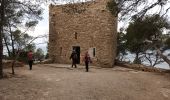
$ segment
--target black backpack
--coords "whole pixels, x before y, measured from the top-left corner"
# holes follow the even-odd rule
[[[72,59],[73,57],[73,59],[77,59],[78,57],[76,53],[73,53]]]

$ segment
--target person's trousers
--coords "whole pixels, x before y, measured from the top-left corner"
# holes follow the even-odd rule
[[[77,67],[75,63],[74,63],[72,63],[72,68],[74,65],[76,69]]]
[[[88,64],[90,63],[86,62],[85,61],[86,71],[87,72],[88,72],[89,68]]]
[[[74,65],[76,69],[77,68],[76,64],[76,60],[73,60],[72,63],[72,68]]]
[[[29,60],[29,65],[31,71],[32,69],[33,60]]]

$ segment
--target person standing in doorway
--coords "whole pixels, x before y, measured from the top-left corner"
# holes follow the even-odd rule
[[[86,52],[83,60],[84,60],[85,64],[86,72],[90,71],[89,70],[89,63],[92,63],[90,56],[89,56],[88,52]]]
[[[28,61],[30,70],[32,70],[33,59],[33,55],[32,50],[30,50],[27,55],[28,57]]]
[[[74,65],[76,69],[77,68],[77,64],[76,66],[78,56],[77,55],[76,51],[74,49],[70,57],[71,60],[72,58],[72,67],[71,65],[72,69]]]

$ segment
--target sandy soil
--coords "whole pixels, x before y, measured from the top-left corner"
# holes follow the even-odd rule
[[[76,69],[74,68],[70,68],[70,65],[49,64],[51,65],[34,65],[32,71],[28,70],[28,66],[21,68],[16,68],[16,72],[17,74],[13,77],[0,80],[0,100],[170,100],[170,75],[168,74],[153,73],[137,71],[129,69],[118,67],[106,69],[107,68],[95,68],[97,67],[90,68],[90,72],[85,72],[84,66],[80,66]],[[9,71],[9,69],[5,69],[5,71]]]

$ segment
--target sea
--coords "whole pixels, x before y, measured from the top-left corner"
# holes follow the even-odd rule
[[[128,55],[125,56],[124,61],[126,61],[132,63],[133,62],[135,58],[135,54],[129,53],[128,51]],[[153,67],[165,69],[170,69],[170,66],[165,62],[162,63],[155,66]],[[146,61],[144,61],[143,64],[149,66],[150,64]],[[169,54],[170,51],[166,52],[163,54],[165,55]],[[168,57],[169,58],[170,60],[170,57]]]

